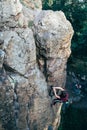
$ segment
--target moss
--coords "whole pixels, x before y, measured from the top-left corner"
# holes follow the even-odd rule
[[[20,1],[22,5],[27,7],[28,9],[28,6],[22,1],[24,0],[20,0]]]
[[[25,5],[22,0],[20,0],[21,4],[24,5]]]
[[[35,7],[38,8],[40,7],[35,3]]]
[[[28,27],[32,27],[33,25],[33,21],[29,21],[28,26]]]

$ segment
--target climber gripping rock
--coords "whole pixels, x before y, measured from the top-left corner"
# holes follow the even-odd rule
[[[68,99],[69,95],[68,94],[63,88],[59,87],[53,87],[53,91],[54,95],[56,98],[53,99],[52,104],[53,105],[54,105],[58,102],[63,103],[64,102],[68,102]]]

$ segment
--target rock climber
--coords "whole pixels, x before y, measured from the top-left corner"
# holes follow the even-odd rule
[[[68,102],[68,98],[69,96],[67,92],[65,91],[66,90],[61,87],[53,87],[53,92],[56,98],[54,100],[53,98],[52,105],[54,105],[58,102]]]

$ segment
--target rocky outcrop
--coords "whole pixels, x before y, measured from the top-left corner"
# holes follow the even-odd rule
[[[29,9],[24,6],[17,0],[6,0],[4,1],[0,1],[0,129],[7,130],[11,129],[14,130],[20,129],[21,130],[47,130],[48,126],[52,125],[55,130],[59,124],[60,120],[60,113],[62,104],[58,104],[56,107],[52,108],[51,105],[51,98],[48,92],[50,85],[56,86],[61,85],[63,88],[65,84],[66,72],[66,65],[67,59],[70,54],[70,44],[73,32],[72,26],[66,19],[62,11],[59,12],[35,10]],[[28,14],[28,11],[31,12],[31,14]]]
[[[60,86],[64,86],[65,82],[66,74],[66,65],[67,59],[69,56],[71,52],[70,47],[71,40],[73,32],[71,24],[67,21],[63,13],[64,12],[58,11],[55,12],[51,11],[43,11],[35,18],[34,25],[34,29],[36,41],[37,51],[37,57],[38,63],[42,65],[41,68],[45,75],[48,83],[49,85]]]

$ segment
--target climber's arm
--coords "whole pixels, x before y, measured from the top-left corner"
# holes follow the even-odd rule
[[[60,87],[54,87],[54,89],[58,89],[64,91],[64,88]]]
[[[53,87],[53,89],[55,97],[60,99],[60,96],[58,95],[56,90],[58,89],[64,91],[64,89],[60,87]]]
[[[60,99],[60,96],[57,95],[56,90],[58,88],[54,87],[53,88],[53,89],[55,97]]]

